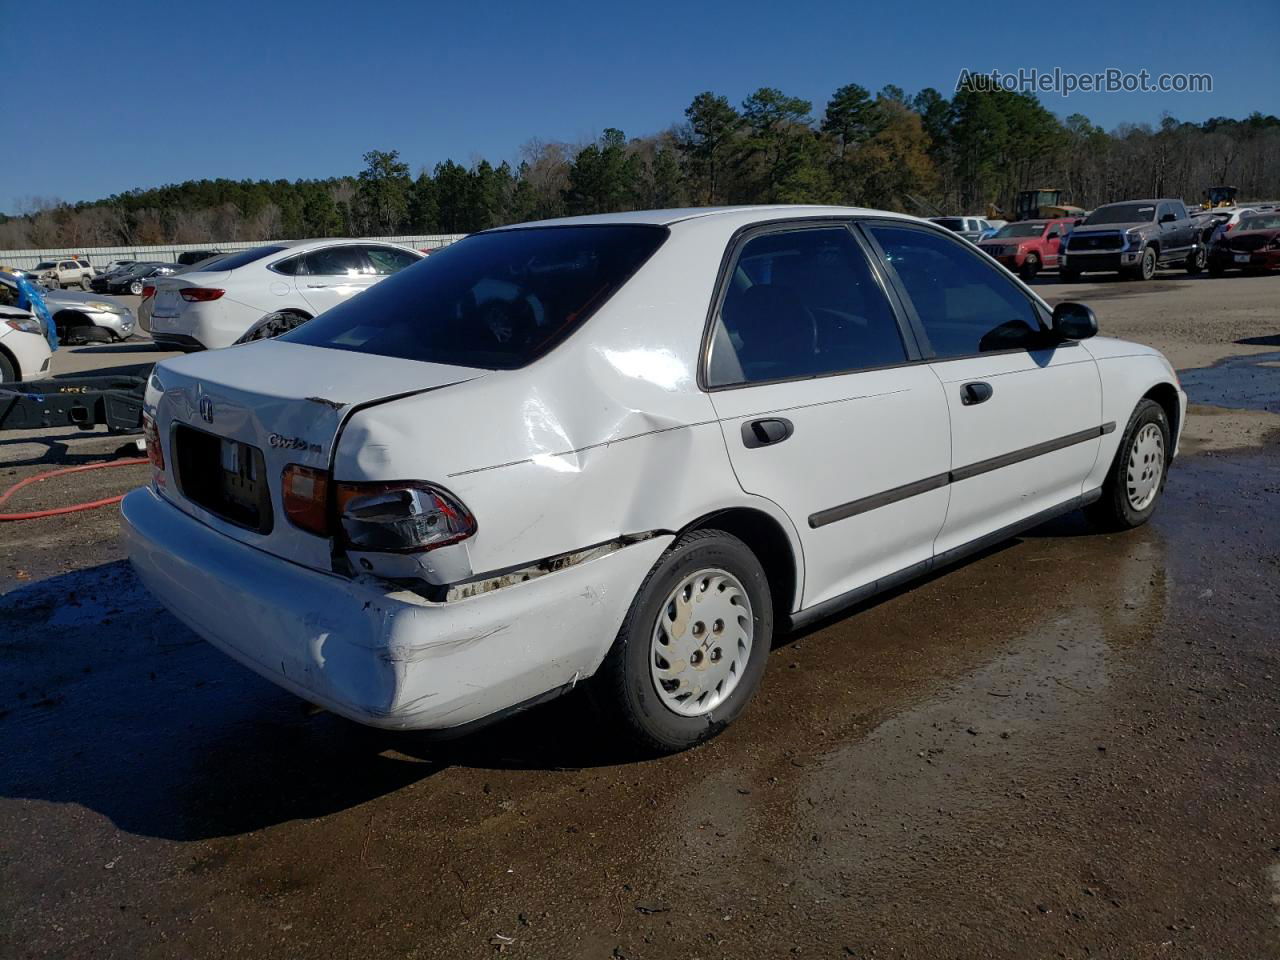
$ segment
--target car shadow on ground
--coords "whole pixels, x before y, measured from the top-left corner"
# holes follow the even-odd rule
[[[627,764],[645,759],[620,744],[605,725],[589,721],[590,701],[585,688],[455,739],[363,727],[308,705],[221,654],[164,611],[139,582],[127,562],[118,561],[26,584],[0,598],[0,796],[77,804],[100,813],[126,832],[177,841],[237,835],[291,820],[323,817],[393,792],[453,766],[481,769],[564,770]],[[946,575],[952,567],[862,603],[827,620],[777,639],[781,647]],[[1027,537],[1082,536],[1094,532],[1077,513],[1032,531]],[[1014,539],[978,553],[960,566],[1000,553],[1019,542]]]
[[[455,765],[489,768],[572,769],[634,761],[593,724],[581,722],[588,705],[581,690],[456,740],[440,741],[418,733],[373,730],[318,710],[255,675],[209,646],[157,605],[123,560],[25,585],[0,599],[0,796],[83,805],[130,833],[176,840],[236,835],[294,819],[322,817],[389,793]]]

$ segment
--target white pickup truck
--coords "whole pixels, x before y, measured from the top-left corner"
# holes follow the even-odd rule
[[[78,286],[85,291],[90,290],[90,282],[96,272],[88,260],[80,258],[61,258],[63,259],[40,261],[32,271],[40,280],[48,285],[65,289],[72,286]]]

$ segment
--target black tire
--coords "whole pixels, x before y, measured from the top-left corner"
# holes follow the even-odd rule
[[[1166,484],[1172,448],[1171,429],[1167,415],[1161,405],[1150,399],[1143,399],[1137,405],[1124,432],[1103,486],[1102,497],[1089,507],[1088,513],[1093,521],[1105,529],[1116,530],[1130,529],[1144,524],[1154,513]],[[1142,508],[1135,508],[1130,498],[1127,481],[1131,455],[1137,436],[1147,424],[1155,424],[1162,437],[1163,461],[1160,465],[1161,473],[1154,498]]]
[[[1040,262],[1038,257],[1033,254],[1028,255],[1019,269],[1019,275],[1024,281],[1028,282],[1034,279],[1040,270]]]
[[[1142,258],[1138,266],[1134,271],[1133,278],[1142,281],[1148,281],[1154,277],[1158,264],[1158,258],[1155,249],[1148,245],[1144,250]]]
[[[645,754],[669,753],[687,749],[715,737],[742,712],[759,684],[768,659],[773,631],[772,599],[766,575],[754,553],[740,539],[719,530],[700,530],[684,535],[662,555],[642,583],[615,640],[590,687],[597,709],[612,721],[631,744]],[[722,703],[704,715],[681,716],[663,702],[651,672],[650,658],[654,656],[652,638],[670,594],[688,577],[703,569],[720,569],[730,574],[741,583],[752,608],[753,633],[745,667],[737,684]]]
[[[250,327],[248,331],[234,342],[238,344],[274,338],[290,331],[301,325],[310,319],[307,315],[294,311],[285,310],[272,313],[264,317]]]
[[[1206,249],[1198,244],[1196,248],[1189,252],[1185,264],[1185,269],[1188,274],[1193,275],[1201,273],[1206,267],[1208,258]]]
[[[1072,269],[1062,268],[1059,272],[1059,277],[1062,282],[1073,283],[1079,281],[1081,277],[1080,271]]]
[[[5,383],[16,382],[18,378],[17,372],[12,361],[4,353],[0,352],[0,383]]]

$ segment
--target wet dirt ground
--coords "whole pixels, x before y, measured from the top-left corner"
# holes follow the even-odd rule
[[[544,958],[845,957],[1280,957],[1280,430],[1280,369],[1267,358],[1280,347],[1280,278],[1170,279],[1150,284],[1037,284],[1043,296],[1094,303],[1105,332],[1147,341],[1210,371],[1183,375],[1194,400],[1184,449],[1153,522],[1125,535],[1098,534],[1074,514],[776,647],[762,689],[743,719],[710,746],[671,758],[638,761],[619,752],[576,694],[452,744],[364,729],[312,709],[224,658],[162,612],[129,573],[106,511],[0,528],[0,957],[525,957]],[[71,458],[95,459],[119,445],[118,437],[72,437],[44,446],[0,435],[0,484]],[[96,496],[126,478],[88,478],[61,488],[43,484],[23,506]]]

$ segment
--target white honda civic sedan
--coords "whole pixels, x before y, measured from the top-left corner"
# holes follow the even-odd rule
[[[1087,506],[1102,525],[1132,528],[1153,515],[1176,449],[1186,403],[1171,365],[1153,348],[1099,337],[1087,306],[1046,303],[968,242],[923,220],[854,208],[777,206],[616,214],[523,225],[474,234],[280,338],[160,363],[145,398],[153,482],[127,495],[122,508],[131,558],[144,582],[186,624],[242,663],[302,697],[359,721],[384,727],[463,729],[551,697],[589,679],[597,701],[643,748],[674,751],[708,739],[741,713],[761,680],[772,639],[1062,513]]]
[[[144,293],[146,327],[157,344],[190,351],[223,347],[243,341],[275,337],[368,289],[376,283],[423,258],[420,252],[386,241],[329,239],[276,243],[208,259],[191,269],[149,281]]]

